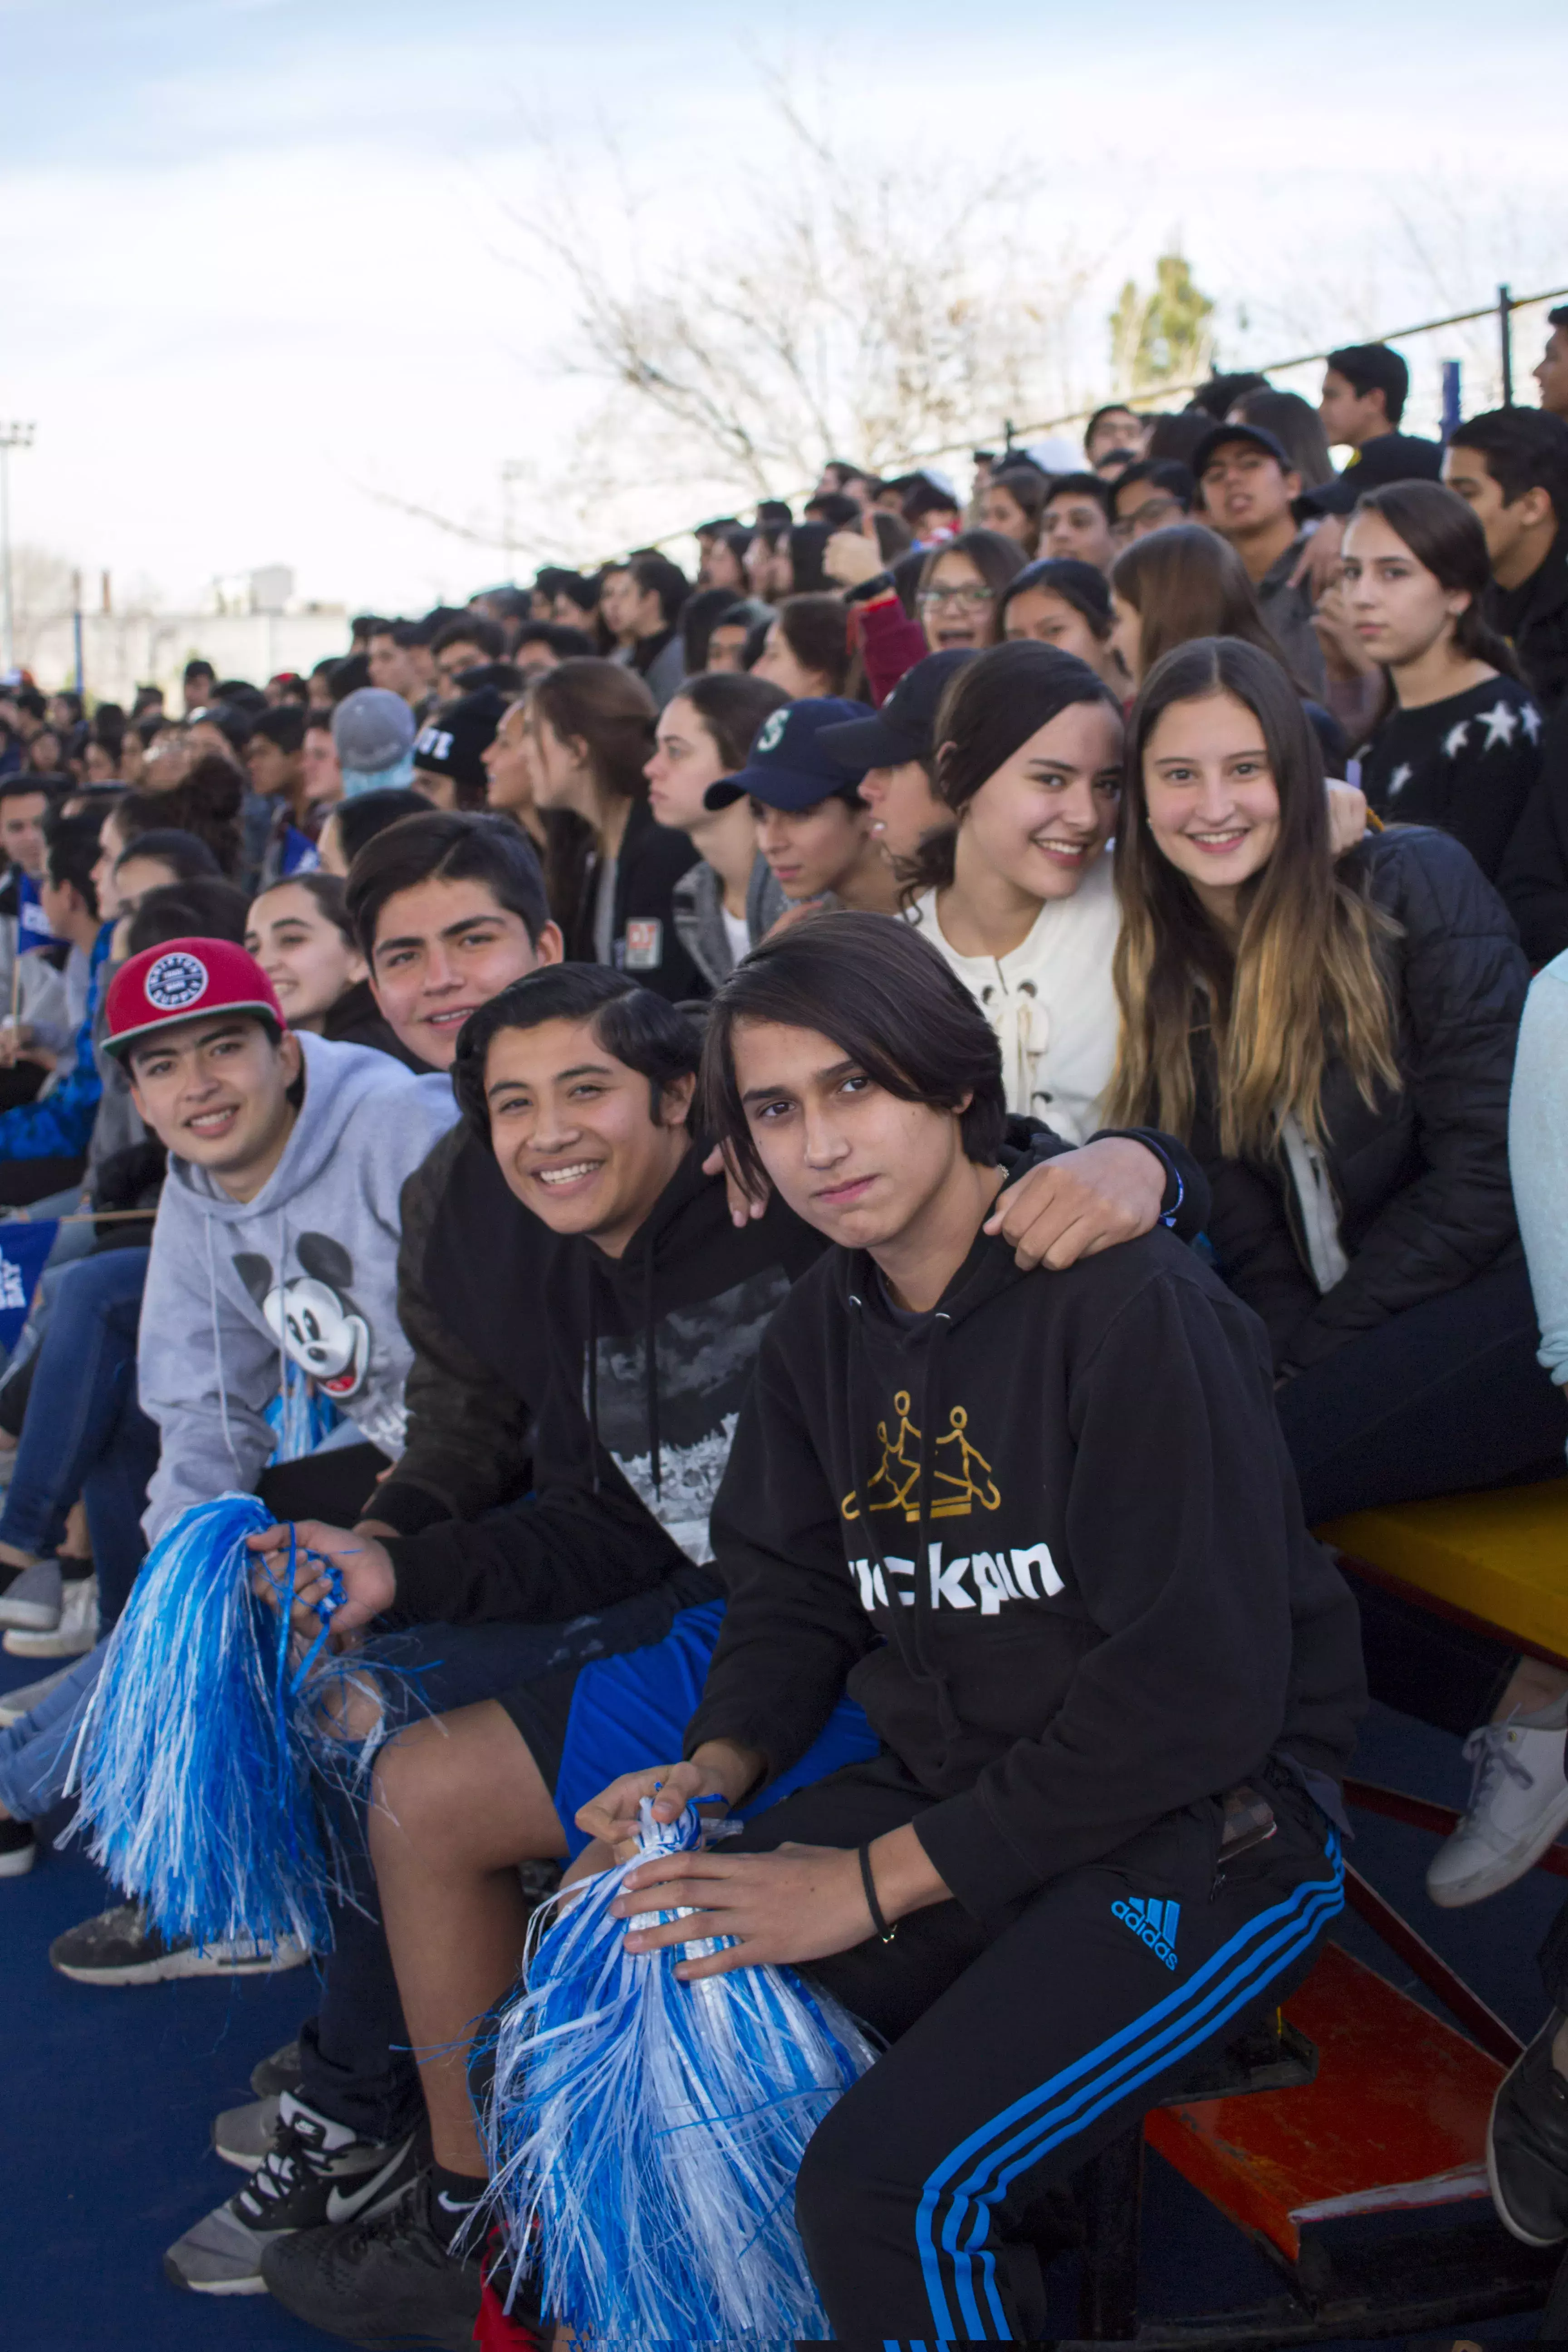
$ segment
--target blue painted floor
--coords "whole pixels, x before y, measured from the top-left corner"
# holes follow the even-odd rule
[[[209,2153],[209,2123],[219,2108],[247,2100],[251,2064],[291,2036],[312,2004],[310,1970],[232,1983],[201,1980],[114,1991],[95,1991],[58,1978],[46,1961],[49,1938],[110,1901],[108,1886],[74,1847],[43,1853],[29,1877],[0,1883],[0,2019],[5,2035],[4,2126],[0,2137],[0,2346],[12,2352],[290,2352],[329,2342],[261,2297],[222,2301],[183,2294],[165,2283],[159,2264],[163,2247],[234,2188],[238,2177]],[[1568,1885],[1540,1874],[1488,1905],[1456,1914],[1435,1911],[1421,1889],[1431,1839],[1361,1814],[1353,1859],[1521,2036],[1534,2032],[1544,2006],[1532,1956]],[[1237,2232],[1155,2158],[1150,2162],[1144,2243],[1144,2311],[1150,2316],[1260,2300],[1275,2289],[1274,2274]],[[1455,1742],[1387,1711],[1374,1710],[1356,1768],[1363,1776],[1461,1804],[1468,1780]],[[1352,1921],[1343,1940],[1399,1983],[1405,1972]],[[1463,2331],[1488,2345],[1533,2338],[1535,2321],[1521,2319]],[[1073,2333],[1071,2264],[1053,2278],[1053,2325]],[[0,1689],[35,1678],[39,1667],[0,1656]]]

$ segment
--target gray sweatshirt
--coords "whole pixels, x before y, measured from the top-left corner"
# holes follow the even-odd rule
[[[295,1360],[369,1441],[395,1459],[405,1444],[404,1384],[412,1357],[395,1316],[400,1188],[458,1115],[445,1075],[415,1076],[384,1053],[303,1034],[304,1102],[278,1168],[252,1202],[234,1202],[206,1171],[172,1154],[154,1228],[137,1350],[140,1403],[161,1429],[161,1453],[142,1524],[151,1544],[188,1504],[252,1488],[277,1442],[263,1412],[279,1391],[284,1357]]]

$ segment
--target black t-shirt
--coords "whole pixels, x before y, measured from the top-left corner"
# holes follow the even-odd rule
[[[1381,724],[1363,757],[1361,782],[1373,810],[1386,822],[1426,824],[1446,831],[1464,844],[1488,877],[1493,880],[1541,769],[1541,715],[1525,687],[1500,674],[1467,692],[1408,711],[1397,709]]]

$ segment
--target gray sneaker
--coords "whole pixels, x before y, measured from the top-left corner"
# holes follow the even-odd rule
[[[57,1559],[50,1557],[18,1573],[0,1598],[0,1627],[46,1632],[53,1631],[59,1623],[62,1603],[63,1579]]]
[[[74,1669],[72,1663],[39,1680],[25,1685],[0,1696],[0,1727],[7,1727],[22,1719],[47,1698]]]
[[[115,1906],[66,1931],[49,1945],[49,1961],[58,1972],[79,1982],[115,1988],[195,1976],[229,1976],[276,1973],[305,1964],[309,1950],[290,1937],[271,1947],[251,1941],[220,1941],[200,1948],[184,1937],[166,1942],[137,1903],[128,1903]]]
[[[218,2114],[211,2129],[214,2152],[224,2161],[247,2171],[254,2170],[271,2149],[279,2115],[280,2095],[272,2095]]]
[[[267,2245],[300,2230],[318,2230],[379,2214],[398,2200],[416,2176],[413,2137],[391,2144],[367,2141],[318,2114],[290,2094],[283,2094],[271,2146],[248,2181],[173,2244],[163,2258],[165,2275],[178,2287],[212,2295],[261,2294],[268,2291],[259,2267]]]

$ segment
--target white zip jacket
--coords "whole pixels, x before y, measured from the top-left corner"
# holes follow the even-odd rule
[[[915,900],[909,918],[937,949],[979,1004],[999,1042],[1008,1111],[1042,1119],[1072,1142],[1083,1142],[1100,1124],[1100,1102],[1112,1075],[1118,1034],[1118,1011],[1110,965],[1120,926],[1109,845],[1070,898],[1045,901],[1026,939],[1003,959],[964,956],[952,948],[939,927],[934,890]]]

